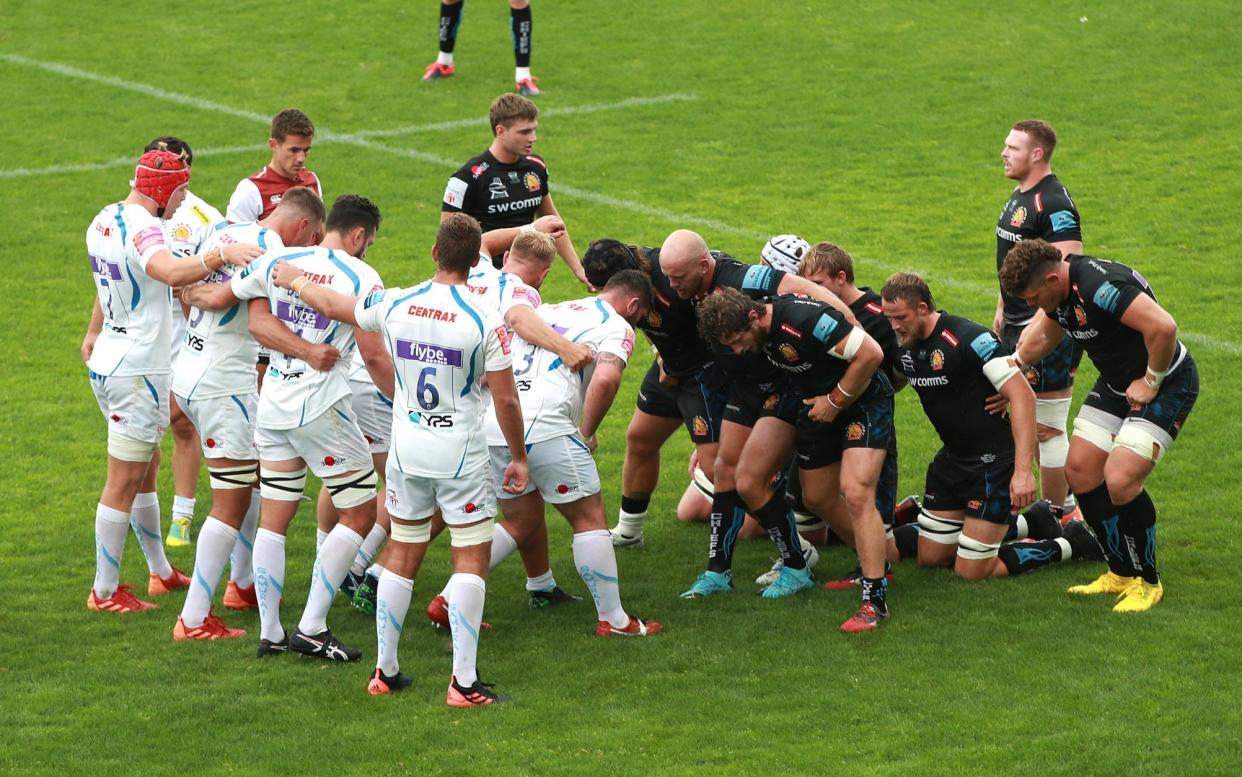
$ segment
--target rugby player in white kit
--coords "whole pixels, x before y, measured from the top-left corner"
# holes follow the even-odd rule
[[[303,341],[334,346],[343,357],[327,370],[318,370],[296,353],[274,353],[259,399],[256,438],[260,462],[261,518],[254,545],[254,574],[261,621],[260,657],[292,651],[336,661],[355,661],[362,652],[339,642],[326,625],[326,615],[364,537],[375,521],[375,474],[365,440],[353,414],[348,383],[349,359],[356,344],[367,354],[382,354],[376,362],[388,365],[372,376],[381,390],[392,391],[392,372],[379,337],[332,321],[306,305],[297,295],[274,285],[270,277],[277,262],[288,262],[328,286],[350,295],[365,295],[383,288],[378,274],[361,259],[375,238],[381,218],[379,209],[366,197],[350,194],[337,197],[327,218],[323,242],[317,247],[284,249],[268,252],[262,260],[224,284],[206,284],[185,292],[187,302],[203,309],[223,310],[242,300],[266,298],[269,311]],[[297,629],[289,636],[280,623],[279,606],[285,583],[285,536],[304,492],[307,467],[326,484],[341,519],[319,546],[306,605]]]
[[[168,287],[196,282],[227,263],[245,265],[263,252],[257,246],[240,244],[180,259],[170,252],[158,218],[181,203],[191,172],[182,156],[164,149],[143,153],[126,200],[103,207],[86,232],[86,244],[98,297],[81,350],[98,404],[109,426],[107,479],[96,510],[96,574],[86,606],[93,611],[132,612],[155,608],[154,604],[137,599],[119,580],[122,552],[131,519],[149,567],[148,595],[156,595],[187,586],[190,580],[168,563],[161,540],[158,503],[155,497],[159,442],[168,424],[171,334],[171,301]]]

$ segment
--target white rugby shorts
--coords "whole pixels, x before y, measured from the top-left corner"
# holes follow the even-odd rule
[[[512,459],[507,446],[489,446],[492,473],[498,498],[504,500],[531,493],[537,488],[546,503],[565,504],[599,493],[601,489],[598,471],[591,452],[583,442],[574,435],[565,435],[529,445],[527,453],[529,472],[527,488],[519,496],[502,491],[504,471]]]
[[[257,460],[259,455],[255,440],[255,419],[257,415],[258,393],[190,400],[176,394],[176,401],[199,434],[204,457],[208,459],[220,458],[246,461]]]
[[[141,442],[158,443],[162,438],[170,420],[169,388],[171,376],[166,374],[145,376],[140,375],[106,377],[89,371],[90,383],[100,409],[108,424],[110,434],[118,434]]]
[[[353,414],[351,399],[345,396],[320,415],[298,428],[285,430],[267,429],[258,425],[255,436],[260,460],[265,461],[280,461],[301,458],[314,475],[321,478],[331,477],[354,471],[364,471],[373,467],[371,455]]]
[[[385,472],[386,501],[385,505],[390,515],[400,519],[415,521],[430,517],[438,506],[447,525],[456,526],[471,524],[496,515],[495,490],[492,483],[490,469],[486,464],[473,471],[454,478],[438,478],[410,475],[401,471],[391,457]]]
[[[390,447],[393,409],[392,403],[380,393],[373,383],[350,380],[351,401],[359,427],[367,441],[371,454],[387,453]]]

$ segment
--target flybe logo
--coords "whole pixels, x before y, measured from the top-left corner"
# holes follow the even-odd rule
[[[396,354],[400,359],[412,360],[435,365],[458,367],[463,367],[463,354],[462,350],[437,345],[399,339],[396,342]]]

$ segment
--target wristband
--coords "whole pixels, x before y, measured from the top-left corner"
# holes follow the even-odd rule
[[[290,290],[294,293],[300,296],[301,292],[307,285],[311,283],[310,279],[304,275],[300,275],[290,283]],[[303,281],[303,285],[300,287],[297,286],[297,280]]]
[[[838,383],[835,388],[847,399],[852,399],[856,396],[845,390],[842,385]]]
[[[844,407],[834,402],[830,392],[830,394],[826,396],[827,402],[832,406],[838,410],[844,410]]]
[[[534,222],[521,226],[519,229],[519,234],[525,234],[537,231]]]
[[[207,264],[207,253],[199,254],[200,258],[200,263],[205,272],[209,275],[213,271]]]

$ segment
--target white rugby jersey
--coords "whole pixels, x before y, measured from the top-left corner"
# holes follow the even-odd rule
[[[172,389],[179,396],[193,400],[252,393],[258,389],[255,368],[259,346],[248,331],[248,304],[243,300],[223,311],[208,311],[191,307],[186,324],[186,330],[177,347],[177,368],[173,376]],[[218,246],[233,244],[254,244],[268,252],[284,248],[279,234],[256,223],[239,224],[223,224],[202,243],[202,250],[213,250]],[[215,271],[205,280],[209,283],[227,283],[241,270],[233,265],[227,265]]]
[[[532,444],[557,437],[576,433],[587,386],[594,368],[593,363],[580,372],[573,372],[555,353],[527,343],[515,334],[512,344],[514,355],[513,370],[521,401],[525,443]],[[634,334],[630,325],[603,299],[589,297],[584,299],[544,305],[536,311],[555,331],[573,342],[589,346],[597,353],[612,353],[627,363],[634,347]],[[493,409],[489,408],[486,428],[489,445],[504,445],[505,441]]]
[[[261,389],[257,424],[263,428],[277,430],[298,428],[319,416],[340,399],[350,395],[348,383],[349,364],[355,345],[352,326],[334,321],[301,302],[300,297],[289,290],[276,287],[270,280],[275,263],[282,260],[294,265],[313,281],[346,295],[363,296],[382,287],[378,274],[367,264],[339,249],[319,247],[290,247],[268,252],[231,279],[233,292],[241,300],[268,297],[270,311],[298,336],[314,344],[331,344],[342,355],[330,371],[322,372],[294,357],[272,351],[270,367]]]
[[[162,222],[169,250],[176,256],[183,257],[200,253],[205,241],[217,227],[224,221],[224,217],[218,210],[190,191],[186,189],[184,199],[174,213]]]
[[[522,282],[518,276],[495,269],[488,259],[485,263],[482,259],[471,271],[466,282],[466,286],[480,306],[497,312],[503,321],[510,309],[517,305],[525,305],[537,309],[541,303],[540,295],[536,289]]]
[[[103,376],[122,376],[170,373],[171,327],[171,307],[169,287],[147,275],[145,269],[150,257],[168,247],[159,221],[138,204],[113,203],[103,208],[92,222],[86,233],[86,245],[104,318],[103,328],[88,362],[90,371]]]
[[[488,464],[487,442],[483,433],[484,395],[479,382],[487,372],[506,369],[512,365],[507,331],[497,314],[478,305],[466,288],[429,281],[408,289],[392,288],[358,301],[355,314],[360,327],[381,333],[394,362],[396,378],[390,460],[405,474],[434,478],[454,478]]]

